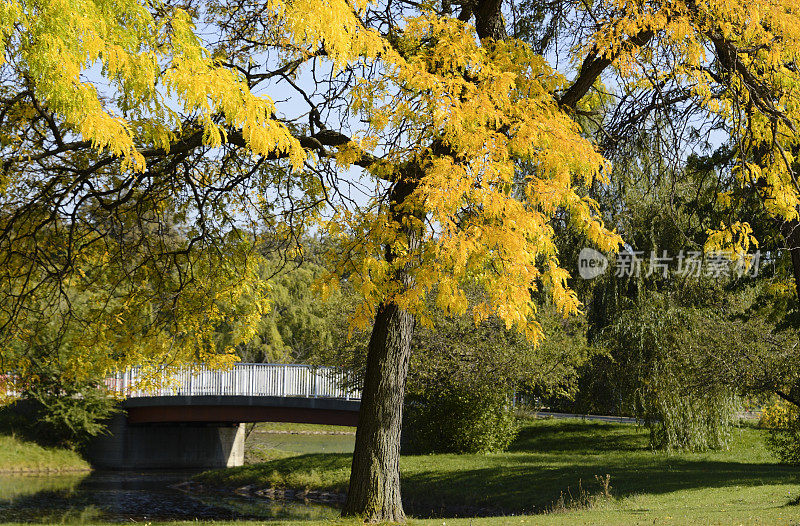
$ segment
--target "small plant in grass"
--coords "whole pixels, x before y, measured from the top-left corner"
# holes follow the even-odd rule
[[[601,485],[602,491],[601,496],[605,498],[610,498],[611,494],[610,490],[611,488],[610,481],[611,477],[609,473],[604,476],[596,475],[595,476],[596,481]]]
[[[599,491],[592,492],[583,487],[582,480],[579,480],[577,489],[574,494],[572,488],[568,487],[565,491],[561,491],[558,499],[547,511],[550,513],[555,513],[571,511],[581,509],[588,509],[592,508],[602,501],[612,498],[610,481],[611,479],[610,473],[603,476],[596,474],[594,478],[600,487]]]

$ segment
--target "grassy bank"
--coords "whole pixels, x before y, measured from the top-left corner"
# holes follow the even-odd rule
[[[356,428],[344,426],[311,424],[270,422],[263,422],[255,425],[253,432],[257,433],[261,432],[272,433],[303,434],[355,434]]]
[[[69,450],[54,448],[46,448],[10,435],[0,434],[0,473],[51,471],[64,471],[89,470],[89,465],[78,453]]]
[[[669,454],[650,451],[646,431],[632,425],[556,420],[527,421],[509,452],[490,455],[439,455],[405,456],[401,459],[404,501],[410,514],[445,517],[502,514],[506,517],[480,518],[475,524],[508,524],[510,514],[527,516],[514,518],[513,523],[540,524],[627,524],[644,523],[779,524],[800,522],[800,506],[790,504],[800,496],[800,470],[777,464],[764,448],[760,430],[746,427],[736,430],[729,451]],[[196,478],[206,484],[233,488],[248,485],[302,488],[341,492],[346,489],[350,460],[347,454],[310,454],[277,459],[266,463],[205,473]],[[595,478],[610,475],[610,497],[602,497],[602,484]],[[417,522],[421,524],[441,524],[442,520]],[[461,524],[448,518],[447,524]]]

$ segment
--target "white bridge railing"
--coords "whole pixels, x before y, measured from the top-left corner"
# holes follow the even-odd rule
[[[139,368],[134,368],[107,380],[108,388],[127,397],[158,396],[195,396],[208,395],[231,396],[265,396],[319,398],[332,398],[350,400],[359,400],[361,396],[360,390],[352,388],[351,372],[343,368],[288,364],[264,364],[238,363],[228,370],[219,370],[198,366],[169,369],[157,387],[148,387]]]

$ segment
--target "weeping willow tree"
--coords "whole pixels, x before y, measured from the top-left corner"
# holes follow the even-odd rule
[[[709,381],[708,355],[714,351],[709,347],[715,343],[702,338],[702,327],[710,321],[706,312],[680,305],[673,297],[645,292],[633,306],[618,313],[613,323],[602,331],[601,341],[607,348],[613,364],[608,364],[610,373],[606,380],[622,403],[622,411],[634,415],[651,429],[651,445],[655,448],[701,450],[725,447],[740,406],[735,389],[724,381]]]

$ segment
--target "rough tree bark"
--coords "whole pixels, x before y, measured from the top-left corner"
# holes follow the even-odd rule
[[[359,515],[369,522],[402,522],[405,518],[400,491],[399,461],[403,403],[415,319],[412,314],[402,309],[393,300],[387,300],[378,307],[368,348],[367,361],[347,499],[342,514],[346,516]],[[394,185],[390,195],[391,214],[394,220],[408,226],[404,228],[410,250],[414,250],[419,245],[419,234],[408,222],[413,212],[402,206],[406,198],[416,189],[418,177],[404,179]],[[414,284],[408,268],[398,270],[396,278],[405,290]],[[396,257],[393,248],[389,245],[386,249],[386,259],[392,261]]]
[[[790,252],[797,297],[800,301],[800,221],[795,220],[781,222],[780,229],[781,233],[785,240],[786,246]],[[777,395],[786,401],[800,408],[800,385],[795,384],[786,392],[779,389],[775,391]]]
[[[374,522],[401,522],[405,517],[400,493],[399,462],[403,401],[414,321],[413,316],[392,302],[382,304],[377,313],[369,346],[366,371],[348,493],[343,515],[363,515],[366,520]]]
[[[782,222],[780,229],[783,236],[786,242],[786,246],[790,252],[792,262],[793,272],[798,300],[800,300],[800,223],[796,220]]]

